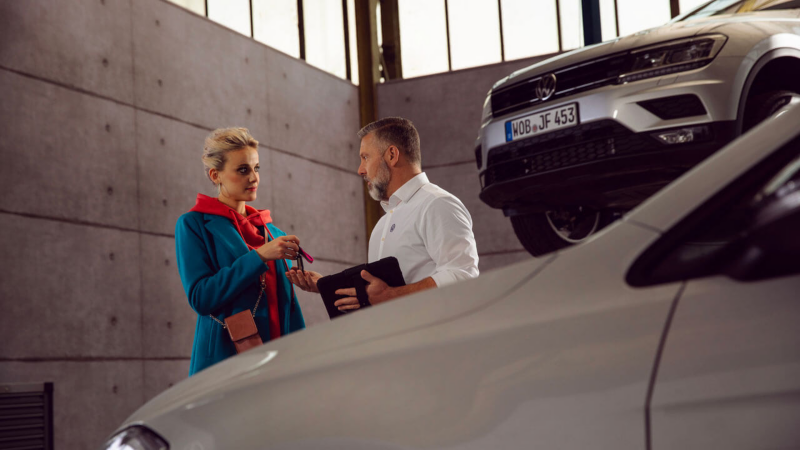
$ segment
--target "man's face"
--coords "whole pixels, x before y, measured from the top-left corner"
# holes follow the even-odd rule
[[[384,201],[388,200],[388,186],[391,180],[391,171],[383,156],[386,150],[378,140],[370,133],[362,138],[360,148],[359,155],[361,160],[358,172],[367,183],[370,196],[377,201]]]

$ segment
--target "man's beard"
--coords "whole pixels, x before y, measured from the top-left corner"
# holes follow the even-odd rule
[[[365,175],[364,179],[370,183],[368,188],[370,196],[377,201],[384,201],[388,200],[388,186],[391,180],[391,174],[388,165],[385,161],[381,160],[381,166],[380,166],[377,174],[370,180]]]

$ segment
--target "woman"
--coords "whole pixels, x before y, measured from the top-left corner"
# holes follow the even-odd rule
[[[257,210],[245,204],[256,199],[259,182],[258,143],[245,128],[226,128],[213,131],[205,140],[203,159],[209,179],[216,185],[218,194],[216,198],[198,194],[196,205],[177,220],[175,235],[178,270],[190,305],[198,315],[190,366],[190,376],[199,371],[237,353],[228,331],[223,325],[226,318],[243,311],[254,311],[254,320],[262,343],[305,327],[304,320],[291,284],[284,275],[290,267],[285,258],[296,259],[300,240],[294,235],[288,236],[273,224],[269,210]]]

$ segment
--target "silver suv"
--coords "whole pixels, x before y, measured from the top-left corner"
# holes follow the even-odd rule
[[[532,255],[538,256],[581,241],[639,203],[715,151],[786,104],[800,98],[800,0],[714,0],[662,26],[560,55],[511,74],[493,85],[484,104],[480,134],[475,151],[484,202],[509,216],[519,240]]]

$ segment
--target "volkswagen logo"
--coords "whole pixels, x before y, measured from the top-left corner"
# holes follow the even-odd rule
[[[544,101],[549,99],[555,92],[556,88],[556,78],[555,74],[551,73],[542,77],[539,81],[535,89],[535,92],[540,101]]]

